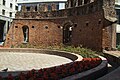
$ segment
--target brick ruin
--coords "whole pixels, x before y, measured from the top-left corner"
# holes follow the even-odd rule
[[[29,4],[28,6],[24,4],[21,4],[22,8],[21,6],[22,9],[20,10],[23,12],[30,12],[28,11],[33,12],[37,12],[35,11],[39,12],[43,12],[52,11],[58,10],[58,3],[53,2],[49,2],[47,3],[42,3],[38,4],[40,3],[36,4]]]
[[[84,47],[86,47],[94,50],[101,51],[104,49],[110,50],[116,47],[116,35],[115,24],[117,20],[115,11],[114,6],[115,1],[113,0],[68,0],[66,4],[66,9],[60,10],[56,10],[55,7],[57,6],[53,5],[52,6],[52,11],[48,11],[44,5],[42,8],[42,12],[39,8],[36,10],[35,11],[35,7],[31,6],[29,11],[26,10],[26,6],[22,6],[22,10],[21,11],[16,13],[16,17],[13,21],[6,38],[5,45],[10,47],[12,46],[16,46],[22,44],[26,44],[28,43],[34,45],[48,45],[46,46],[53,45],[59,45],[61,44],[78,46],[81,45]]]

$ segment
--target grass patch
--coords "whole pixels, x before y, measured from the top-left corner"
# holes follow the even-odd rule
[[[22,44],[16,47],[19,48],[31,48],[44,49],[57,50],[64,51],[71,52],[79,54],[85,58],[92,58],[99,57],[95,55],[96,52],[86,48],[84,48],[80,46],[79,47],[69,46],[62,45],[56,46],[57,45],[53,46],[49,46],[39,45],[40,46],[36,45],[38,46],[34,45],[26,44]]]
[[[79,54],[85,58],[89,58],[87,57],[91,58],[94,58],[98,56],[95,56],[95,54],[96,52],[86,48],[81,47],[77,47],[67,46],[65,47],[64,47],[58,50],[60,50],[70,52],[76,53]]]

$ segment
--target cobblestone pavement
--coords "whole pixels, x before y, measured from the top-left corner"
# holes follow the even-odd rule
[[[6,68],[8,68],[8,71],[21,71],[25,70],[38,69],[42,68],[55,66],[71,62],[73,61],[69,59],[64,57],[53,55],[44,54],[34,53],[28,53],[12,52],[0,52],[0,70],[2,70]]]

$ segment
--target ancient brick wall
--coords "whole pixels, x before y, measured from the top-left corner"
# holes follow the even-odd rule
[[[13,23],[9,31],[5,42],[5,46],[8,46],[22,44],[23,42],[23,37],[24,39],[22,28],[25,24],[26,25],[29,27],[29,43],[33,45],[38,45],[42,44],[47,45],[51,45],[64,43],[64,40],[68,40],[65,38],[72,39],[67,41],[70,42],[71,45],[77,46],[81,45],[85,47],[90,48],[94,50],[102,51],[104,49],[111,49],[113,44],[115,45],[115,38],[111,36],[116,32],[112,30],[116,27],[113,27],[112,24],[116,21],[114,9],[111,10],[113,11],[108,11],[109,6],[111,6],[112,9],[114,7],[113,2],[112,2],[105,0],[91,0],[88,2],[86,2],[85,6],[82,1],[82,5],[79,3],[80,5],[72,7],[67,7],[67,9],[62,10],[58,11],[46,12],[27,12],[23,10],[23,12],[19,12],[16,14],[16,18]],[[66,36],[66,38],[64,35],[68,35],[68,33],[66,34],[65,29],[68,29],[65,27],[72,28],[72,31],[70,36]],[[106,3],[112,4],[110,5],[106,5]],[[70,2],[68,2],[69,6],[71,5]],[[74,0],[74,4],[76,0]],[[72,0],[68,0],[70,1]],[[77,0],[79,1],[81,0]]]
[[[59,3],[51,2],[47,2],[49,3],[40,3],[39,5],[39,3],[35,5],[29,4],[32,6],[28,6],[24,4],[22,4],[22,5],[21,9],[22,7],[21,11],[24,12],[28,12],[26,11],[31,12],[35,12],[36,11],[41,12],[54,11],[59,9],[57,7]]]
[[[8,33],[6,40],[5,46],[9,46],[13,45],[16,46],[20,44],[24,43],[24,39],[22,27],[24,26],[28,26],[29,28],[29,43],[33,45],[58,45],[62,43],[62,31],[61,26],[58,25],[60,24],[55,23],[54,20],[14,20],[14,21]]]
[[[76,45],[77,46],[81,45],[85,47],[90,48],[94,50],[101,50],[102,48],[102,33],[103,19],[104,19],[103,16],[102,11],[98,11],[100,12],[95,12],[97,13],[87,15],[81,16],[78,17],[78,16],[74,19],[77,24],[77,26],[73,29],[72,44]],[[97,16],[94,16],[95,15]]]

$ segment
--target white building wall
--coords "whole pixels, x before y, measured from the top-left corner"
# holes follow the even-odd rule
[[[16,2],[18,1],[16,0],[5,0],[5,5],[3,5],[3,0],[0,0],[0,25],[3,24],[1,22],[5,22],[3,26],[0,26],[0,27],[4,28],[3,29],[3,33],[1,33],[2,31],[0,31],[0,36],[1,35],[3,35],[3,37],[0,37],[0,42],[5,40],[6,35],[8,31],[8,27],[9,27],[13,19],[14,17],[15,19],[16,7],[17,6],[18,6]],[[3,16],[2,11],[3,10],[5,10],[5,14]],[[10,2],[12,5],[11,9],[10,7]],[[10,11],[12,14],[11,18],[10,16]],[[0,43],[0,45],[1,45],[1,44]]]
[[[120,5],[120,0],[114,0],[116,1],[115,5],[116,4]]]
[[[4,16],[9,18],[10,16],[10,12],[12,12],[12,18],[16,17],[15,16],[16,10],[15,11],[15,6],[18,6],[16,2],[18,0],[5,0],[6,2],[5,3],[5,7],[3,4],[3,0],[0,0],[0,15]],[[5,15],[2,15],[2,11],[4,8],[5,12]],[[10,3],[12,3],[12,8],[10,8]]]

